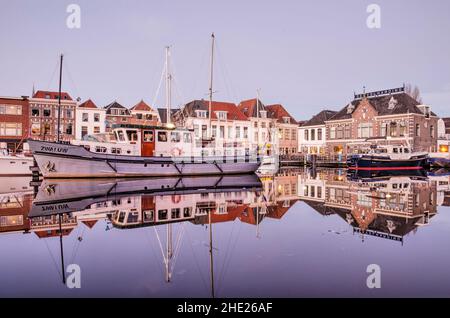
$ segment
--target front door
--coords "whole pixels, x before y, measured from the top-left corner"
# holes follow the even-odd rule
[[[141,155],[144,157],[150,157],[154,155],[155,145],[155,141],[154,134],[155,134],[154,130],[144,130],[146,129],[142,130],[142,136],[141,141],[142,139],[141,151]]]

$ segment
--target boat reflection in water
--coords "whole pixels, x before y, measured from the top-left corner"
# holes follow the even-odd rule
[[[163,273],[156,275],[161,283],[174,281],[175,263],[180,271],[188,267],[195,276],[196,271],[189,267],[189,258],[201,254],[204,258],[208,249],[208,260],[203,260],[204,266],[208,261],[210,285],[207,292],[214,298],[218,289],[221,296],[230,294],[217,287],[223,284],[223,263],[228,264],[232,253],[229,246],[244,249],[233,253],[243,258],[246,251],[278,255],[291,238],[307,254],[307,245],[294,235],[310,231],[313,250],[322,243],[325,250],[330,241],[314,232],[323,227],[329,229],[342,224],[354,234],[347,239],[358,243],[371,237],[379,243],[381,239],[392,240],[392,246],[396,247],[398,242],[405,243],[408,234],[414,233],[421,227],[434,222],[438,206],[450,206],[450,177],[448,173],[439,171],[425,175],[416,171],[395,171],[387,172],[332,170],[282,169],[278,174],[259,178],[254,175],[172,178],[43,180],[37,192],[33,192],[28,180],[0,191],[0,241],[6,233],[34,233],[37,238],[45,242],[59,239],[59,246],[49,254],[60,254],[56,259],[57,270],[65,284],[65,255],[78,253],[78,243],[88,244],[104,235],[112,235],[106,239],[117,244],[119,239],[127,243],[138,242],[141,231],[155,235],[149,244],[160,251],[155,260],[163,264]],[[250,241],[236,235],[232,228],[235,222],[256,233],[250,235],[267,241]],[[313,216],[317,213],[337,218],[320,221],[320,225],[308,222],[306,212]],[[194,246],[190,236],[195,237],[194,241],[202,242],[205,234],[208,239],[204,244]],[[130,252],[140,260],[143,252],[137,248]],[[260,269],[276,275],[279,269],[265,267]],[[266,243],[274,239],[274,235],[282,241],[283,245]],[[305,211],[305,205],[292,206],[298,201],[302,201],[312,208]],[[101,263],[100,259],[88,258],[82,266],[90,262]],[[84,230],[93,231],[95,235],[84,236]],[[105,231],[96,226],[97,222],[103,224]],[[264,244],[264,248],[257,252],[258,244]],[[116,269],[113,265],[109,270],[114,275]],[[203,234],[198,233],[199,229],[208,230]],[[267,220],[282,220],[275,224]],[[186,245],[186,239],[191,244],[191,250]],[[177,284],[183,280],[177,276]],[[289,220],[284,220],[289,211]],[[130,264],[137,261],[130,258]],[[223,234],[230,235],[224,240]],[[299,273],[286,273],[294,276]]]
[[[428,224],[437,211],[438,202],[442,204],[443,200],[438,201],[438,196],[443,197],[444,191],[448,191],[448,176],[445,177],[447,186],[438,192],[436,177],[428,177],[424,172],[412,170],[382,171],[338,171],[325,170],[315,174],[307,173],[299,177],[300,192],[299,197],[321,214],[328,215],[338,215],[348,223],[353,229],[354,233],[359,233],[363,241],[366,234],[367,235],[403,242],[405,236],[419,227]]]

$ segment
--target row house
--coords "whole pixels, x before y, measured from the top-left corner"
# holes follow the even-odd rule
[[[19,149],[22,149],[23,145],[22,141],[28,138],[29,132],[29,102],[28,97],[24,96],[22,97],[0,97],[0,149],[8,149],[13,152]]]
[[[278,134],[275,127],[276,125],[276,119],[272,117],[272,113],[267,110],[265,105],[258,99],[249,99],[251,100],[246,100],[239,103],[238,108],[248,119],[250,122],[250,141],[252,149],[256,149],[261,153],[267,155],[272,155],[278,148]]]
[[[112,126],[116,124],[130,124],[132,119],[132,115],[130,110],[117,102],[118,101],[115,101],[105,106],[104,107],[104,108],[106,112],[106,117],[105,128],[106,132],[110,132],[112,130]]]
[[[89,135],[101,133],[105,133],[106,110],[98,107],[91,99],[89,99],[78,106],[76,110],[76,121],[75,137],[77,140],[81,140],[87,135]]]
[[[299,126],[298,143],[298,151],[304,154],[317,154],[322,155],[326,153],[326,129],[325,122],[334,116],[338,112],[329,110],[323,110],[311,118],[310,120],[303,123]]]
[[[327,154],[345,156],[349,154],[366,152],[371,145],[387,145],[410,146],[413,151],[420,151],[435,152],[437,147],[437,117],[427,105],[422,105],[406,93],[404,87],[384,91],[355,95],[354,100],[325,122],[326,132]]]
[[[159,117],[158,111],[153,108],[142,100],[130,109],[131,116],[130,123],[132,124],[136,124],[152,126],[158,125],[161,121]]]
[[[207,145],[212,148],[203,150],[203,155],[245,155],[241,152],[250,153],[251,149],[250,134],[250,128],[251,124],[247,117],[238,108],[234,103],[222,102],[213,101],[211,105],[211,116],[209,116],[209,101],[201,100],[196,100],[187,104],[181,109],[174,113],[173,122],[180,126],[194,130],[197,147],[202,147],[202,140],[208,140],[209,136],[213,138],[213,142]],[[234,147],[235,154],[231,153]],[[211,117],[211,122],[208,118]]]
[[[58,119],[59,108],[58,103],[59,92],[41,91],[37,91],[29,100],[30,130],[29,137],[36,140],[57,141]],[[75,114],[77,103],[77,101],[73,100],[68,93],[62,91],[61,96],[60,121],[60,141],[69,141],[75,138]]]
[[[297,153],[298,145],[298,124],[296,120],[292,117],[282,105],[278,104],[272,105],[265,106],[270,116],[275,119],[275,124],[278,131],[278,146],[280,155],[292,155]]]

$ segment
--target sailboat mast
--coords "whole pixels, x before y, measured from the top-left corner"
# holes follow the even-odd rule
[[[212,298],[215,298],[214,283],[214,275],[213,256],[213,249],[212,232],[212,228],[211,215],[212,211],[209,211],[209,238],[210,244],[209,248],[210,258],[210,276],[211,290],[211,294]]]
[[[63,284],[66,284],[65,269],[64,257],[63,242],[62,222],[62,214],[60,214],[58,215],[59,223],[59,230],[60,248],[61,266],[61,272],[62,276]]]
[[[171,76],[169,66],[170,66],[169,62],[170,52],[170,47],[166,45],[165,71],[166,85],[166,110],[167,124],[171,124]]]
[[[60,130],[61,112],[61,99],[62,81],[62,74],[63,58],[63,54],[61,54],[60,57],[60,65],[59,84],[58,105],[58,109],[57,126],[57,141],[59,144],[60,140]]]
[[[212,33],[211,38],[212,39],[211,46],[211,51],[210,70],[210,77],[209,96],[209,105],[208,109],[209,129],[209,136],[212,136],[211,127],[211,118],[212,118],[211,114],[212,110],[213,90],[213,79],[214,59],[214,55],[215,37],[214,33]]]

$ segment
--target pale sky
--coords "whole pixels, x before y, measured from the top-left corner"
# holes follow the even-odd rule
[[[157,90],[164,61],[164,47],[171,44],[175,79],[173,100],[176,105],[195,99],[207,98],[210,35],[214,30],[217,41],[217,51],[215,69],[215,100],[236,102],[255,97],[257,88],[261,89],[261,99],[265,104],[282,103],[298,120],[305,119],[325,108],[338,110],[352,99],[354,91],[360,92],[365,85],[369,91],[401,86],[406,81],[419,86],[425,103],[441,116],[450,116],[450,0],[420,1],[416,0],[266,1],[247,0],[235,1],[161,0],[157,1],[119,0],[115,1],[93,0],[50,1],[0,0],[0,95],[30,95],[34,84],[36,89],[57,90],[59,83],[56,68],[60,52],[65,54],[63,89],[75,97],[92,98],[99,107],[116,100],[129,108],[142,99],[151,104]],[[73,2],[81,7],[81,29],[70,29],[66,26],[67,6]],[[381,29],[369,29],[366,24],[367,5],[377,3],[381,9]],[[164,104],[162,87],[155,106],[161,108]]]

